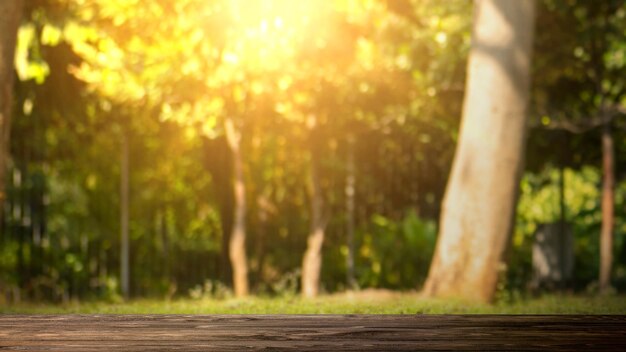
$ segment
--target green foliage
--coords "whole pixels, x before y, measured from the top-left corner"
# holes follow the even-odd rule
[[[17,256],[18,244],[15,242],[11,242],[9,243],[2,243],[2,246],[0,246],[0,264],[1,282],[5,285],[15,285],[17,278],[15,275],[11,275],[11,273],[16,266],[18,261]],[[7,287],[2,287],[2,289],[7,289]]]
[[[130,217],[132,292],[136,297],[191,296],[194,303],[174,302],[171,309],[181,311],[274,312],[464,312],[486,310],[438,305],[435,309],[407,294],[404,305],[375,308],[376,303],[352,306],[341,299],[298,308],[263,299],[252,304],[230,301],[226,243],[232,220],[232,160],[223,133],[224,119],[231,118],[240,134],[248,204],[247,221],[250,279],[254,292],[280,296],[298,304],[299,272],[310,222],[308,178],[312,149],[320,156],[319,174],[328,218],[322,279],[326,292],[346,288],[346,163],[352,138],[355,164],[356,274],[361,288],[415,289],[423,283],[434,248],[437,220],[456,140],[464,90],[466,58],[470,42],[471,2],[464,0],[370,0],[278,1],[273,9],[263,1],[152,0],[148,1],[51,0],[31,3],[19,34],[15,65],[20,81],[16,87],[16,115],[12,128],[9,196],[0,235],[0,296],[9,296],[19,287],[24,298],[66,302],[80,297],[118,301],[120,139],[128,138],[131,164]],[[579,120],[597,113],[602,93],[606,102],[624,105],[624,5],[621,1],[543,0],[538,18],[533,95],[533,118],[540,128],[569,115]],[[559,220],[558,171],[549,165],[565,164],[567,220],[573,223],[576,240],[577,280],[584,286],[597,276],[599,215],[598,133],[563,137],[535,128],[530,135],[527,172],[523,178],[509,273],[502,287],[504,302],[520,298],[508,288],[522,289],[529,278],[531,237],[539,224]],[[626,184],[617,186],[616,282],[626,281]],[[140,303],[128,306],[89,306],[104,311],[148,310]],[[599,95],[592,65],[606,68]],[[626,149],[620,134],[616,134],[618,156]],[[586,311],[579,299],[576,311]],[[557,156],[554,144],[564,145]]]
[[[380,215],[374,215],[368,230],[361,233],[357,259],[359,266],[358,278],[361,287],[386,287],[400,289],[416,288],[422,284],[426,277],[434,249],[436,234],[436,228],[434,222],[420,219],[416,216],[415,211],[411,209],[399,222]],[[342,252],[347,254],[347,249],[343,246]]]
[[[519,245],[523,242],[525,237],[533,236],[538,224],[555,222],[560,221],[560,191],[559,186],[560,170],[553,168],[547,168],[542,174],[526,174],[521,183],[521,192],[518,207],[518,226],[514,239],[514,243]],[[577,224],[588,227],[599,223],[601,214],[599,209],[600,193],[598,186],[600,182],[600,174],[596,168],[586,167],[579,171],[565,168],[564,177],[565,190],[564,199],[566,206],[566,220],[573,219]]]
[[[599,237],[601,222],[600,191],[601,180],[598,169],[588,166],[580,170],[564,169],[564,188],[565,221],[573,225],[575,265],[573,281],[579,287],[591,283],[597,276],[599,261]],[[538,174],[527,173],[521,183],[521,192],[517,212],[517,222],[513,240],[513,248],[511,262],[509,266],[508,287],[517,290],[525,288],[531,274],[531,249],[535,232],[540,224],[560,222],[560,191],[559,186],[560,170],[550,167]],[[624,243],[621,234],[626,233],[623,208],[626,185],[623,181],[616,186],[616,214],[617,222],[615,228],[616,249],[622,248]],[[615,254],[616,274],[616,281],[623,280],[623,256],[616,250]]]

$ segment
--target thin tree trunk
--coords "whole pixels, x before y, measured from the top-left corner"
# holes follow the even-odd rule
[[[258,226],[257,251],[258,262],[257,277],[262,283],[265,280],[264,275],[265,260],[267,256],[266,246],[267,234],[267,228],[269,224],[269,217],[276,214],[277,210],[273,203],[265,195],[261,195],[257,198],[258,212],[258,219],[259,223]]]
[[[560,210],[559,235],[560,242],[559,247],[559,257],[562,262],[565,262],[565,258],[567,258],[567,252],[569,249],[566,243],[567,236],[566,231],[567,227],[566,222],[565,183],[565,163],[566,165],[565,157],[567,154],[567,135],[565,131],[562,131],[561,156],[561,160],[559,168],[559,206]],[[562,290],[567,283],[568,275],[563,275],[563,279],[559,281],[559,286]],[[561,270],[564,274],[568,271],[564,269],[565,265],[560,265],[563,269]]]
[[[168,283],[167,298],[169,300],[174,296],[177,290],[177,283],[176,278],[172,273],[172,258],[174,254],[170,247],[170,243],[168,223],[168,208],[165,206],[156,211],[156,232],[160,234],[162,245],[162,257],[163,261],[162,264],[164,276]]]
[[[130,278],[129,257],[129,172],[129,163],[128,136],[126,131],[122,131],[121,140],[120,191],[120,230],[121,248],[121,288],[123,297],[127,300],[129,297]]]
[[[323,216],[323,199],[319,176],[319,158],[317,149],[314,145],[316,141],[313,124],[311,135],[311,156],[309,182],[310,204],[311,217],[310,230],[307,242],[307,248],[303,257],[302,272],[302,292],[303,296],[309,298],[316,297],[319,292],[321,267],[322,263],[322,247],[325,235],[326,221]]]
[[[426,295],[440,297],[458,297],[481,301],[489,301],[493,299],[499,274],[504,269],[503,258],[509,244],[514,222],[514,216],[520,176],[522,171],[525,145],[531,52],[534,22],[534,0],[477,0],[475,4],[474,21],[462,124],[454,161],[442,207],[439,235],[434,257],[424,289]]]
[[[256,239],[256,248],[258,263],[256,272],[257,282],[260,280],[262,283],[264,280],[263,273],[264,275],[264,267],[266,254],[266,250],[265,246],[266,242],[266,231],[268,215],[266,209],[264,209],[262,205],[259,205],[258,218],[259,223],[258,224]]]
[[[346,259],[347,275],[347,284],[350,289],[357,289],[357,282],[355,276],[355,266],[354,262],[355,254],[354,231],[355,225],[355,172],[354,149],[355,140],[353,135],[350,135],[347,140],[348,144],[346,168],[346,186],[345,190],[346,200],[346,222],[347,244],[347,255]]]
[[[243,166],[240,148],[240,135],[235,129],[233,122],[230,118],[225,121],[225,127],[226,135],[233,159],[234,212],[233,225],[229,243],[229,255],[233,272],[233,282],[235,294],[238,298],[248,295],[249,291],[248,286],[248,276],[247,259],[245,245],[246,234],[245,223],[246,210],[245,187],[243,172]]]
[[[220,210],[221,235],[220,242],[220,251],[221,255],[217,258],[217,264],[219,272],[219,278],[225,285],[231,285],[232,273],[229,256],[229,241],[232,230],[233,216],[233,193],[231,185],[232,177],[231,175],[233,167],[231,164],[232,154],[229,146],[228,139],[224,136],[207,145],[205,150],[206,156],[206,162],[210,169],[211,174],[216,190],[216,195]]]
[[[565,131],[562,131],[561,157],[559,168],[559,206],[560,214],[561,230],[564,230],[564,225],[566,221],[566,215],[565,192],[565,170],[566,162],[565,158],[568,153],[566,145],[567,145],[567,136]]]
[[[9,156],[9,144],[11,121],[13,99],[14,65],[14,59],[18,28],[20,23],[23,7],[23,0],[2,0],[0,3],[0,221],[2,221],[4,212],[6,176]]]
[[[609,123],[606,123],[603,128],[602,136],[603,168],[602,212],[602,219],[600,243],[600,282],[599,284],[601,292],[607,292],[611,286],[611,272],[613,257],[613,239],[614,217],[614,186],[615,182],[614,169],[615,162],[613,137]]]

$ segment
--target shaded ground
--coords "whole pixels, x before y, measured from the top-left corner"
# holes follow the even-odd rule
[[[61,351],[141,351],[145,350],[226,351],[242,350],[303,351],[403,351],[426,350],[570,350],[580,349],[603,350],[626,350],[626,316],[589,316],[567,315],[563,316],[447,315],[202,315],[4,315],[0,317],[0,350]]]

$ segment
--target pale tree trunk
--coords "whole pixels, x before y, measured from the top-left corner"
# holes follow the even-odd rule
[[[355,140],[353,135],[349,135],[347,141],[347,149],[346,176],[346,186],[345,190],[346,202],[346,222],[347,244],[347,255],[346,259],[347,275],[347,284],[350,289],[357,289],[358,286],[355,275],[355,263],[354,265],[355,251],[354,235],[355,225],[355,189],[356,179],[355,172],[354,149]]]
[[[249,294],[248,281],[248,273],[246,252],[245,245],[246,234],[245,224],[246,208],[245,189],[242,158],[240,148],[240,142],[241,138],[239,133],[235,128],[233,121],[230,119],[225,120],[225,128],[226,136],[233,160],[234,213],[232,230],[229,243],[229,256],[231,263],[233,274],[233,284],[236,297],[243,297]]]
[[[310,198],[310,231],[307,241],[307,248],[303,257],[301,282],[302,286],[302,296],[309,298],[316,297],[319,292],[321,267],[322,263],[322,247],[325,235],[326,221],[323,214],[323,199],[319,176],[319,156],[315,146],[317,142],[315,137],[314,126],[315,122],[312,122],[310,136],[311,136],[309,188]]]
[[[121,138],[120,188],[120,229],[121,251],[120,265],[121,271],[121,289],[123,297],[127,300],[130,295],[130,278],[129,255],[129,161],[128,138],[127,131],[123,130]]]
[[[468,67],[468,77],[460,135],[451,172],[442,206],[439,235],[434,257],[424,289],[425,295],[440,297],[458,297],[472,300],[489,301],[493,299],[499,274],[503,268],[503,258],[509,243],[514,223],[514,216],[520,176],[523,169],[529,89],[529,79],[534,21],[534,0],[477,0],[475,4],[474,23]]]
[[[602,209],[602,219],[600,243],[600,271],[599,275],[600,279],[599,286],[601,292],[606,292],[610,290],[611,271],[613,256],[613,239],[614,217],[614,186],[615,182],[614,173],[614,147],[613,136],[608,122],[603,126],[602,138],[603,172]]]
[[[4,209],[4,203],[6,199],[5,192],[6,175],[9,156],[9,141],[11,121],[13,97],[14,67],[14,59],[18,28],[20,23],[23,7],[23,0],[2,0],[0,3],[0,221],[1,221]]]

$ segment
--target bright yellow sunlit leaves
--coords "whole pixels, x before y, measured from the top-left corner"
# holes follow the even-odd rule
[[[160,108],[162,120],[200,125],[205,136],[220,125],[219,118],[228,115],[240,115],[256,107],[273,106],[275,112],[293,120],[302,120],[322,90],[343,92],[349,77],[360,77],[365,71],[369,76],[380,64],[380,47],[364,28],[370,28],[374,22],[384,26],[384,5],[374,0],[191,0],[144,2],[136,0],[75,0],[77,18],[55,32],[53,27],[46,31],[46,38],[53,42],[62,37],[83,60],[80,64],[70,67],[70,72],[99,94],[113,102]],[[373,85],[363,83],[364,78],[355,79],[362,94],[372,92]],[[398,62],[405,68],[409,61],[408,56]],[[98,26],[91,25],[94,15],[98,20]]]
[[[50,71],[47,63],[42,60],[33,60],[29,59],[29,53],[31,47],[35,41],[36,31],[34,25],[26,25],[19,28],[18,41],[15,53],[15,67],[19,78],[23,81],[33,79],[39,84],[43,83]]]

